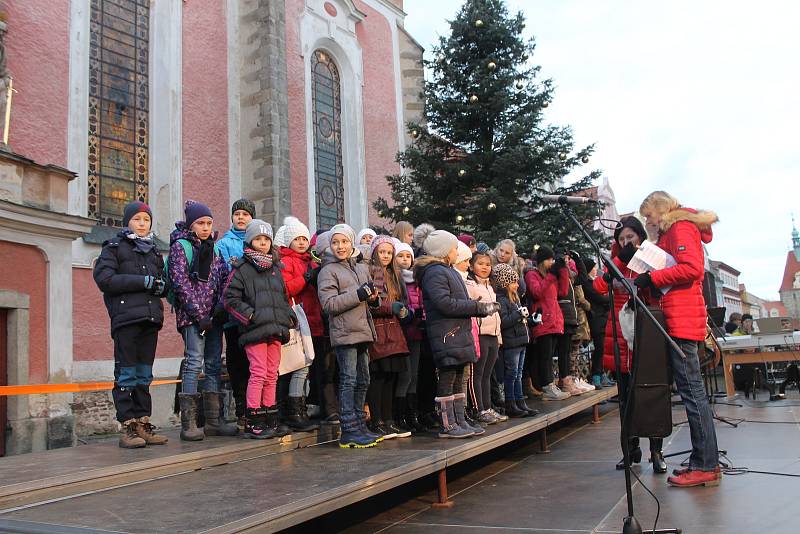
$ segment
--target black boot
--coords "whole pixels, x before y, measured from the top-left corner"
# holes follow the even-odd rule
[[[246,408],[245,413],[245,425],[244,436],[253,439],[267,439],[275,437],[274,430],[266,425],[266,410],[262,407],[260,408]]]
[[[631,465],[640,463],[642,458],[642,451],[638,444],[634,447],[631,447],[629,452]],[[616,465],[616,470],[625,470],[624,456]]]
[[[425,428],[419,420],[417,405],[417,398],[416,394],[409,394],[406,399],[407,403],[406,408],[406,414],[405,416],[406,422],[410,427],[413,433],[420,433],[425,431]]]
[[[307,414],[307,410],[304,397],[288,397],[287,402],[286,422],[291,429],[301,432],[309,432],[317,429],[318,425],[312,423]]]
[[[404,432],[413,431],[413,429],[406,419],[407,408],[406,410],[407,402],[405,397],[395,397],[393,401],[393,419],[395,426]]]
[[[530,417],[535,416],[539,414],[539,410],[535,409],[529,408],[527,404],[524,400],[520,399],[514,401],[517,407],[520,411],[524,411],[526,413],[525,417]]]
[[[520,411],[514,401],[510,400],[505,400],[505,414],[512,418],[516,418],[523,417],[527,415],[527,411],[524,412]]]
[[[667,466],[665,461],[661,450],[656,451],[651,451],[651,456],[650,460],[652,464],[654,473],[661,474],[666,473],[667,469]]]
[[[282,437],[290,434],[290,429],[280,421],[280,414],[277,405],[265,408],[261,408],[266,410],[265,424],[275,437]]]

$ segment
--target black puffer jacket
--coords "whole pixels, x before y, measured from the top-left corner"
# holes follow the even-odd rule
[[[270,338],[276,338],[285,344],[290,338],[290,330],[296,323],[297,319],[288,302],[285,284],[278,264],[267,269],[257,266],[247,254],[233,262],[233,271],[229,277],[224,293],[225,308],[240,324],[239,344],[243,346],[254,343],[265,342]]]
[[[529,344],[529,330],[526,321],[523,320],[522,314],[519,310],[519,305],[510,300],[505,289],[497,289],[497,301],[500,305],[501,327],[503,344],[502,345],[503,349],[508,349],[517,348]]]
[[[564,318],[564,334],[573,334],[577,331],[578,319],[573,283],[570,280],[568,292],[566,298],[557,300],[560,307]]]
[[[461,365],[478,361],[472,331],[471,317],[479,316],[478,309],[478,302],[470,299],[465,285],[460,275],[452,268],[437,258],[424,255],[414,266],[415,278],[422,291],[424,308],[426,316],[426,327],[435,366],[441,367]]]
[[[93,271],[94,280],[104,295],[104,299],[111,321],[111,333],[123,326],[143,322],[149,322],[161,327],[163,323],[163,304],[160,297],[154,296],[145,287],[145,276],[163,277],[164,262],[154,245],[148,252],[142,252],[123,230],[117,237],[105,242],[100,255],[95,264]]]

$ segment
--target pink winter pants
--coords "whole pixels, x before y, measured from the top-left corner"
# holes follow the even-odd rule
[[[244,349],[249,361],[250,369],[250,375],[246,392],[246,403],[248,408],[270,407],[276,405],[276,387],[281,356],[281,343],[277,340],[266,342],[246,345]]]

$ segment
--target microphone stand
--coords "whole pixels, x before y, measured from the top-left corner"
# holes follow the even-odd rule
[[[578,219],[573,210],[569,207],[566,197],[560,197],[559,202],[562,212],[580,231],[586,240],[596,252],[611,275],[612,282],[608,284],[611,307],[612,335],[614,351],[614,360],[617,374],[621,376],[621,358],[618,341],[617,317],[613,307],[614,297],[613,280],[619,281],[628,291],[632,296],[636,304],[644,313],[672,348],[684,357],[683,352],[652,314],[645,304],[638,295],[635,287],[623,275],[610,256],[603,254],[599,245],[591,236]],[[643,534],[644,532],[654,534],[665,534],[670,533],[681,534],[682,530],[678,528],[660,529],[643,531],[639,521],[635,518],[631,478],[631,469],[629,441],[630,407],[633,406],[638,360],[633,357],[631,376],[628,389],[627,402],[620,404],[620,413],[621,429],[620,433],[621,445],[625,467],[625,481],[628,515],[624,518],[622,534]]]

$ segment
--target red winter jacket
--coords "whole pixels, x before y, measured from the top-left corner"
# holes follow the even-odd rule
[[[526,292],[529,303],[528,307],[531,314],[535,313],[537,309],[542,309],[542,323],[531,328],[531,335],[533,339],[550,334],[564,334],[564,318],[558,302],[558,298],[565,298],[569,290],[569,278],[567,268],[559,270],[558,278],[550,272],[543,276],[538,269],[532,269],[525,274]]]
[[[671,290],[661,298],[661,307],[664,313],[668,333],[675,338],[699,341],[705,340],[707,319],[702,287],[704,275],[704,254],[702,243],[710,243],[713,237],[711,225],[718,221],[717,215],[709,211],[701,211],[681,207],[665,214],[659,224],[659,237],[657,245],[673,256],[678,263],[674,266],[650,273],[654,285],[659,288],[671,286]]]
[[[620,282],[614,281],[614,296],[613,309],[609,313],[614,313],[617,318],[617,336],[621,362],[621,370],[624,374],[629,372],[632,355],[619,327],[619,313],[623,306],[630,298],[630,294]],[[616,370],[614,355],[613,334],[613,327],[610,314],[606,323],[602,363],[604,368],[610,370]],[[614,243],[611,248],[612,260],[626,278],[633,279],[638,275],[630,269],[618,257],[620,250],[618,244]],[[593,287],[600,295],[607,295],[609,291],[608,284],[601,275],[593,280]],[[640,296],[645,302],[649,301],[649,291],[640,291]]]
[[[310,269],[316,268],[317,264],[312,261],[310,253],[300,254],[287,247],[280,247],[281,262],[284,266],[283,275],[289,299],[291,305],[295,303],[301,304],[308,320],[312,336],[316,337],[324,335],[321,307],[316,288],[305,281],[304,274]]]

